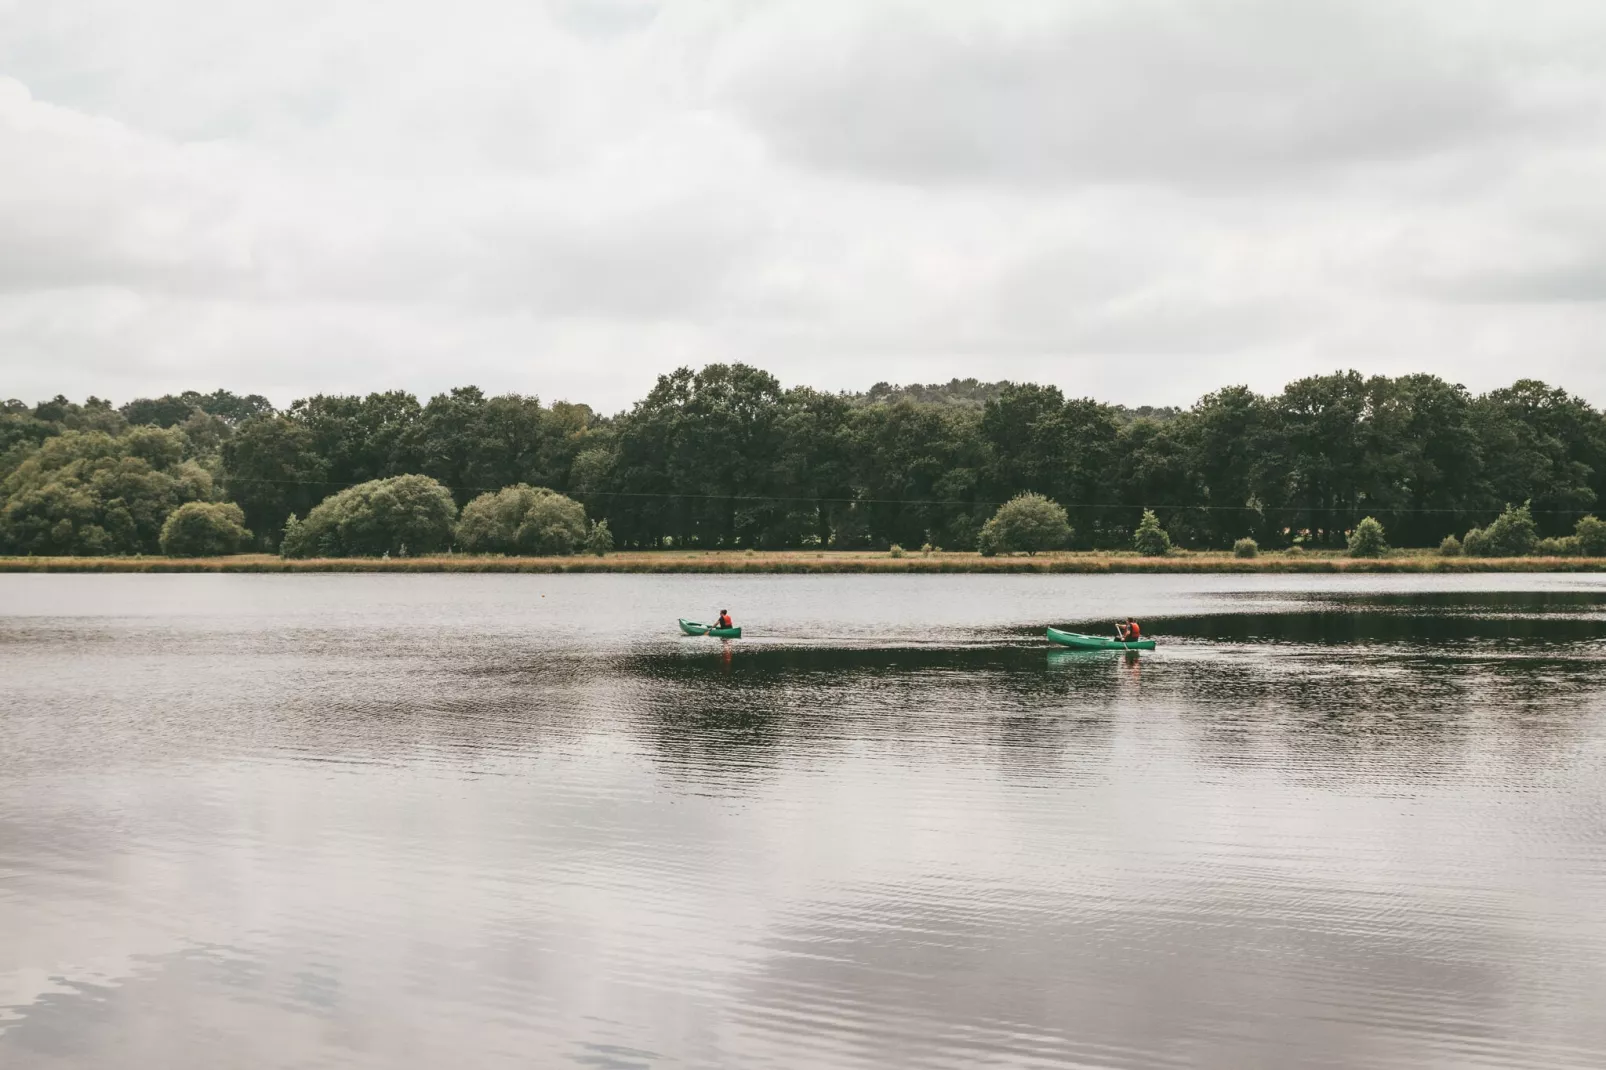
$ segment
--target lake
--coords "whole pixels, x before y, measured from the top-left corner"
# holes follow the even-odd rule
[[[0,1066],[9,1067],[1050,1067],[1600,1067],[1606,1049],[1606,576],[1282,576],[0,575]],[[1161,644],[1143,655],[1052,650],[1041,637],[1047,623],[1098,631],[1131,612]],[[675,617],[709,618],[728,605],[747,635],[729,644],[677,635]]]

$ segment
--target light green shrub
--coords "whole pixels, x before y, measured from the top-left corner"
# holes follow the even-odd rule
[[[1156,514],[1151,510],[1144,510],[1140,522],[1133,535],[1133,547],[1139,554],[1149,557],[1165,556],[1171,549],[1171,541],[1169,535],[1160,525]]]
[[[189,502],[170,513],[160,533],[160,549],[166,555],[191,557],[223,555],[237,553],[251,538],[251,532],[245,528],[243,511],[234,503]]]
[[[308,512],[306,519],[290,518],[281,541],[281,554],[286,557],[339,556],[367,556],[438,553],[451,547],[457,510],[449,492],[438,481],[423,475],[405,475],[359,484],[325,499]]]
[[[984,524],[978,536],[978,548],[983,556],[991,556],[997,553],[1025,552],[1029,554],[1063,548],[1068,543],[1073,533],[1064,508],[1041,494],[1028,493],[1017,496],[999,507],[995,515]]]

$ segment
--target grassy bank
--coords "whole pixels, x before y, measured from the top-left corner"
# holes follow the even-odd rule
[[[268,554],[247,554],[210,558],[122,557],[0,557],[0,572],[157,573],[210,572],[280,573],[285,572],[401,572],[536,573],[577,572],[665,573],[975,573],[1393,573],[1582,572],[1606,571],[1606,558],[1552,557],[1490,558],[1441,557],[1429,551],[1405,551],[1380,559],[1352,559],[1338,553],[1268,554],[1244,560],[1223,552],[1177,552],[1159,559],[1118,552],[1080,552],[985,558],[973,553],[908,553],[896,558],[885,552],[835,551],[744,552],[646,551],[613,553],[605,557],[517,557],[453,555],[387,559],[357,558],[287,560]]]

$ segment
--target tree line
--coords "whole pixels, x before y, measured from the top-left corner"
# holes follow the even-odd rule
[[[611,542],[621,547],[844,548],[930,545],[974,550],[1000,504],[1022,493],[1041,495],[1066,509],[1076,548],[1128,548],[1146,509],[1174,546],[1226,549],[1245,537],[1264,547],[1344,547],[1362,517],[1376,517],[1396,546],[1428,546],[1492,522],[1510,505],[1527,503],[1539,537],[1563,537],[1606,496],[1606,415],[1564,390],[1529,379],[1480,395],[1432,375],[1364,376],[1352,371],[1301,379],[1268,396],[1238,385],[1210,393],[1188,408],[1126,409],[1037,384],[962,380],[931,386],[877,386],[859,395],[783,386],[772,374],[740,363],[667,373],[631,410],[607,417],[582,404],[461,387],[421,402],[408,392],[310,396],[280,411],[259,395],[189,392],[114,405],[102,399],[0,402],[0,553],[156,553],[168,518],[189,503],[232,503],[257,549],[308,539],[312,510],[340,493],[377,480],[419,475],[440,484],[455,514],[480,496],[519,487],[567,498],[583,507],[584,526],[606,521]],[[180,528],[202,531],[201,512],[191,508]],[[564,522],[577,550],[591,533]],[[479,546],[520,548],[514,534]]]

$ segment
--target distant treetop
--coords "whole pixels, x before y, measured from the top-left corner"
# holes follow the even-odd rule
[[[178,395],[165,395],[159,398],[139,398],[124,404],[119,411],[131,426],[150,424],[168,428],[183,423],[197,412],[217,417],[232,426],[254,416],[271,414],[275,409],[264,396],[254,394],[241,396],[219,388],[208,395],[190,389]]]
[[[959,379],[955,378],[944,384],[913,384],[903,385],[878,382],[862,394],[848,394],[850,401],[860,404],[892,404],[902,400],[928,404],[944,404],[980,409],[988,402],[996,399],[1009,384],[1005,381],[983,383],[974,378]]]
[[[852,403],[860,405],[891,404],[904,400],[920,404],[938,404],[978,410],[999,399],[1006,389],[1019,385],[1011,381],[982,382],[974,378],[955,379],[945,384],[892,384],[880,381],[862,393],[850,393],[845,396]],[[1143,405],[1135,408],[1113,404],[1112,409],[1119,424],[1142,418],[1164,421],[1172,419],[1184,412],[1180,407]]]

